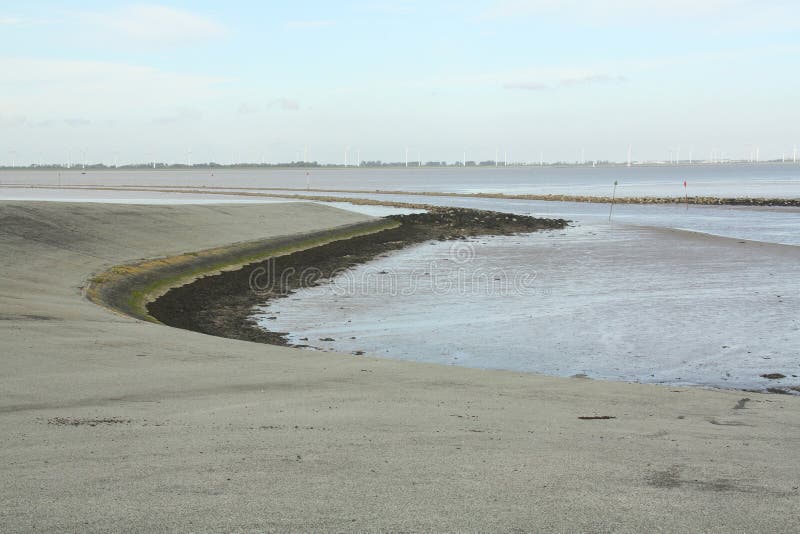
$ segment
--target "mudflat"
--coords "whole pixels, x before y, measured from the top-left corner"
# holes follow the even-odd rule
[[[628,384],[441,366],[308,351],[216,337],[130,318],[96,305],[85,296],[86,281],[113,266],[259,240],[305,234],[366,222],[368,217],[313,204],[167,206],[2,202],[0,212],[0,531],[222,531],[489,530],[740,531],[745,530],[796,531],[800,525],[796,512],[800,497],[800,399],[791,396]]]

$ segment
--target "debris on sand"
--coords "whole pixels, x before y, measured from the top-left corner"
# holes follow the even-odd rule
[[[759,375],[763,378],[769,379],[771,380],[782,379],[786,377],[784,374],[778,373],[768,373]]]
[[[131,423],[133,420],[118,417],[96,418],[83,418],[61,417],[56,417],[48,419],[48,424],[62,426],[87,426],[94,427],[100,425],[127,424]]]

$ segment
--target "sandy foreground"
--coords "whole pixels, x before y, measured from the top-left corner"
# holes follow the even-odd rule
[[[604,382],[442,366],[305,351],[213,337],[127,318],[91,303],[81,289],[92,275],[116,265],[252,240],[316,231],[366,220],[365,216],[313,204],[159,206],[18,202],[2,202],[0,212],[0,531],[125,531],[444,530],[739,531],[746,530],[797,531],[800,526],[800,397]],[[606,420],[579,420],[579,416],[614,416]]]

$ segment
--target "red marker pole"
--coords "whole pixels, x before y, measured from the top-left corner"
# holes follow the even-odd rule
[[[687,182],[688,181],[684,180],[683,184],[685,191],[685,197],[686,209],[688,212],[688,195]]]

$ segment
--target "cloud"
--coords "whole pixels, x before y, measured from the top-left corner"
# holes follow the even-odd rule
[[[564,86],[570,86],[600,83],[619,83],[626,82],[627,78],[623,76],[615,76],[604,74],[594,74],[585,76],[570,78],[566,78],[559,81],[559,85]]]
[[[202,118],[203,115],[201,111],[197,109],[184,107],[177,110],[176,113],[164,116],[157,117],[153,119],[153,123],[161,125],[172,124],[180,124],[197,121]]]
[[[71,117],[69,118],[52,118],[33,123],[28,123],[29,126],[40,128],[46,128],[62,126],[79,127],[90,126],[93,122],[88,119],[76,117]]]
[[[331,26],[335,24],[333,21],[327,20],[312,20],[308,21],[291,21],[286,23],[287,28],[292,29],[313,29]]]
[[[13,115],[0,114],[0,127],[13,127],[24,126],[28,121],[26,116],[17,114]]]
[[[534,82],[512,82],[504,84],[504,88],[509,89],[517,89],[531,91],[540,91],[549,89],[552,87],[549,85],[544,83]]]
[[[627,81],[626,77],[618,75],[600,74],[587,74],[565,77],[548,82],[538,81],[524,81],[510,82],[503,85],[504,89],[512,89],[532,91],[542,91],[552,89],[559,87],[569,87],[594,84],[599,84],[622,83]]]
[[[413,13],[416,9],[407,3],[401,2],[375,2],[377,3],[372,3],[361,6],[361,10],[368,12],[393,15],[404,15]]]
[[[73,127],[88,126],[92,124],[92,121],[84,118],[67,118],[62,121],[67,125]]]
[[[3,97],[0,101],[0,114],[26,114],[31,117],[63,116],[64,109],[83,117],[96,118],[100,116],[118,118],[127,116],[140,119],[143,112],[174,109],[180,106],[200,107],[203,100],[217,96],[226,80],[209,76],[183,74],[137,65],[100,61],[78,60],[58,60],[0,57],[0,85],[3,89]]]
[[[25,17],[4,15],[0,15],[0,26],[33,26],[51,24],[55,23],[55,20],[47,19]]]
[[[503,18],[525,16],[562,16],[586,18],[616,19],[627,17],[660,13],[672,16],[693,17],[701,13],[705,13],[752,5],[748,0],[495,0],[482,14],[482,18]],[[763,0],[768,4],[770,0]]]
[[[78,15],[79,20],[105,34],[112,35],[116,38],[122,37],[137,44],[148,46],[167,46],[187,44],[219,37],[225,34],[225,28],[220,24],[210,19],[188,11],[162,5],[148,4],[137,4],[108,11],[84,12]]]
[[[476,17],[484,21],[527,18],[551,18],[564,19],[572,25],[581,24],[588,26],[606,26],[615,27],[639,24],[654,26],[673,24],[680,22],[708,27],[710,23],[715,30],[752,31],[772,31],[799,27],[797,2],[781,0],[697,0],[495,0]]]
[[[237,109],[237,113],[243,115],[252,115],[257,113],[260,111],[258,107],[245,103],[241,103]]]
[[[276,107],[280,109],[285,110],[294,111],[299,110],[300,106],[299,102],[296,100],[282,97],[272,100],[269,104],[270,108]]]

